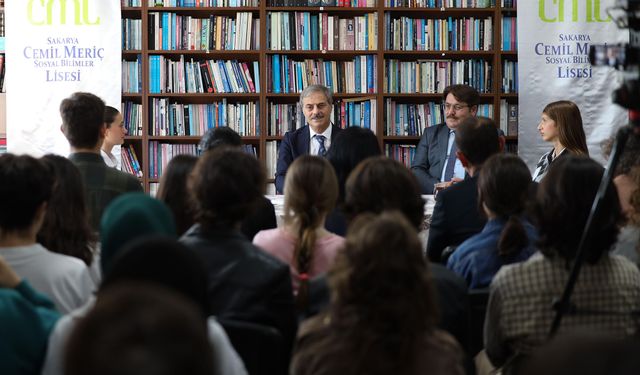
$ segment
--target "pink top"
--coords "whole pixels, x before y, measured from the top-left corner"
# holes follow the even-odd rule
[[[260,248],[284,262],[289,264],[292,277],[292,285],[295,294],[297,292],[300,281],[299,274],[293,263],[293,255],[296,238],[292,235],[279,227],[275,229],[264,230],[257,233],[253,239],[253,243]],[[343,237],[331,233],[316,240],[311,268],[307,275],[312,278],[320,274],[327,272],[334,260],[337,253],[342,247],[345,241]]]

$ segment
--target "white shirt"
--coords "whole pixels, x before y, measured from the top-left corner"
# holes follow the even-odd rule
[[[455,141],[455,131],[450,129],[449,132],[448,144],[447,153],[441,175],[440,181],[445,181],[445,175],[448,163],[451,150]],[[456,156],[454,168],[453,178],[457,178],[464,179],[465,177],[465,170],[460,161]]]
[[[25,279],[38,291],[49,297],[54,303],[59,312],[66,313],[84,305],[91,297],[95,289],[95,285],[88,268],[84,262],[77,258],[52,252],[38,243],[29,246],[11,247],[0,247],[0,254],[21,278]]]
[[[44,375],[63,375],[63,360],[64,350],[69,337],[74,328],[89,312],[93,307],[95,303],[95,298],[91,298],[88,303],[72,312],[60,318],[54,327],[49,338],[49,342],[46,355],[41,374]],[[220,374],[239,375],[248,375],[243,362],[232,346],[224,330],[214,317],[208,317],[207,324],[209,341],[212,347],[213,353],[214,367],[218,370],[214,373]]]
[[[118,164],[117,160],[114,155],[108,153],[101,149],[100,152],[102,157],[104,161],[107,166],[113,168],[117,168]]]
[[[309,126],[310,134],[310,140],[309,155],[318,155],[320,147],[318,140],[315,139],[314,136],[319,134],[325,137],[324,145],[326,150],[328,151],[331,143],[332,126],[331,127],[331,123],[323,133],[317,133]]]

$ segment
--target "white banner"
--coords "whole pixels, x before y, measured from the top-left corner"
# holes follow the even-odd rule
[[[549,103],[558,100],[571,100],[577,104],[581,112],[590,155],[603,163],[600,143],[611,135],[614,130],[628,122],[627,111],[611,102],[611,92],[621,84],[621,75],[612,68],[590,66],[588,58],[589,46],[595,44],[614,44],[628,41],[629,31],[618,29],[606,12],[607,7],[614,5],[615,0],[529,0],[518,2],[517,24],[518,38],[519,123],[518,152],[532,171],[542,155],[552,149],[552,145],[542,140],[537,128],[543,108]]]
[[[11,0],[5,2],[6,40],[7,141],[8,151],[14,153],[27,153],[38,157],[46,153],[56,153],[66,156],[69,152],[69,145],[60,130],[61,121],[59,107],[61,100],[78,91],[90,92],[100,97],[109,105],[119,109],[121,105],[121,17],[120,0],[83,0],[65,1]]]

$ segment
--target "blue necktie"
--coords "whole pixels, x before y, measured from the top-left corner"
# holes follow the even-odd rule
[[[321,135],[315,135],[314,137],[319,144],[318,156],[322,156],[323,157],[325,156],[327,151],[325,147],[325,136]]]
[[[444,176],[444,182],[450,181],[453,178],[454,174],[455,164],[457,157],[456,158],[456,153],[457,149],[455,139],[455,131],[452,131],[450,135],[454,137],[454,141],[453,141],[449,154]]]

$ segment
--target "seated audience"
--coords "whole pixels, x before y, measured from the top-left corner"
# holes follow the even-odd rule
[[[241,230],[249,240],[252,240],[257,233],[261,230],[276,228],[277,224],[274,206],[268,198],[261,196],[256,203],[256,208],[246,217],[242,219]],[[226,126],[209,129],[202,138],[199,145],[199,149],[204,152],[216,149],[220,147],[230,147],[241,148],[243,145],[242,139],[239,134],[232,129]]]
[[[53,303],[49,299],[33,290],[26,280],[21,280],[0,255],[0,374],[16,374],[33,375],[40,374],[50,332],[60,315],[55,311]]]
[[[332,143],[332,147],[327,151],[326,158],[333,167],[338,180],[339,192],[336,206],[327,216],[325,223],[325,227],[328,231],[341,236],[345,236],[347,229],[347,225],[344,213],[345,189],[346,180],[353,169],[363,160],[369,157],[381,155],[380,147],[377,139],[374,133],[370,130],[356,126],[352,126],[339,132]]]
[[[208,271],[208,299],[213,313],[218,317],[256,323],[273,327],[280,331],[286,344],[285,352],[288,357],[296,329],[293,296],[289,266],[253,245],[239,230],[241,221],[251,213],[265,190],[265,172],[256,158],[237,149],[221,148],[203,154],[199,159],[190,177],[188,186],[196,204],[196,224],[182,236],[180,241],[203,258]]]
[[[94,307],[76,326],[70,336],[65,353],[65,363],[64,374],[69,375],[132,375],[136,374],[155,375],[180,375],[184,374],[201,375],[222,374],[215,371],[215,361],[211,356],[212,349],[206,335],[205,322],[193,302],[176,292],[156,286],[141,284],[121,284],[102,292]]]
[[[482,231],[463,242],[448,259],[447,267],[465,278],[470,288],[475,289],[488,287],[497,271],[504,265],[528,259],[535,251],[535,243],[537,239],[537,232],[531,223],[523,216],[530,191],[531,180],[528,168],[518,156],[507,154],[497,154],[488,159],[483,165],[478,178],[478,202],[488,220]]]
[[[503,146],[503,142],[498,133],[493,120],[483,117],[467,117],[457,128],[455,138],[457,149],[457,156],[469,177],[441,191],[437,195],[430,226],[427,244],[427,254],[430,261],[435,262],[443,262],[447,260],[442,258],[442,253],[446,247],[458,245],[471,236],[480,232],[486,223],[486,219],[481,213],[477,201],[477,183],[479,173],[484,162],[491,156],[500,152]]]
[[[345,210],[347,218],[351,220],[361,214],[365,213],[380,214],[386,210],[396,210],[403,214],[417,231],[423,223],[424,211],[424,201],[420,194],[420,189],[415,176],[402,164],[392,159],[383,156],[366,158],[356,167],[347,180],[345,188]],[[430,264],[432,281],[436,288],[441,314],[439,327],[447,331],[456,337],[460,343],[468,343],[468,330],[466,324],[468,315],[467,288],[465,281],[442,265]],[[327,286],[326,277],[322,276],[312,280],[310,287],[310,306],[308,315],[313,315],[329,305],[329,294]]]
[[[279,228],[258,232],[253,241],[254,244],[289,265],[291,272],[294,293],[297,295],[297,306],[299,311],[306,310],[308,302],[308,285],[309,279],[327,271],[344,242],[344,238],[329,232],[323,226],[327,214],[334,207],[338,191],[337,180],[333,169],[327,160],[316,156],[304,155],[296,158],[289,168],[285,179],[284,224]]]
[[[94,230],[98,231],[103,211],[110,202],[121,194],[128,192],[142,192],[142,187],[137,178],[129,174],[107,166],[101,156],[100,152],[106,132],[106,126],[104,121],[105,105],[104,101],[91,93],[76,92],[61,102],[60,111],[62,122],[61,129],[70,144],[71,152],[69,159],[78,167],[84,183],[85,195],[89,209],[90,224]]]
[[[99,283],[99,270],[94,261],[97,238],[90,225],[82,179],[78,170],[72,162],[61,156],[49,154],[41,158],[42,162],[51,170],[55,180],[51,197],[47,205],[47,209],[43,223],[37,235],[37,241],[49,250],[58,253],[75,257],[82,260],[90,268],[95,284]]]
[[[171,209],[176,223],[177,231],[179,236],[186,232],[195,222],[195,208],[187,189],[186,182],[198,159],[194,155],[181,154],[173,157],[169,162],[163,172],[160,182],[156,198],[165,203]]]
[[[207,332],[213,355],[214,368],[218,374],[242,375],[246,373],[243,363],[231,345],[223,329],[214,317],[209,317],[209,310],[206,287],[206,272],[201,258],[171,237],[152,235],[135,240],[122,248],[114,260],[112,268],[106,274],[97,297],[96,306],[100,304],[103,295],[119,285],[127,285],[139,283],[146,283],[168,288],[184,297],[197,308],[198,320],[207,320],[202,328]],[[91,312],[86,307],[82,313],[78,311],[71,315],[63,317],[57,326],[51,340],[52,344],[59,348],[65,345],[58,340],[65,340],[75,327],[81,324]]]
[[[552,144],[553,148],[541,157],[533,174],[533,181],[540,182],[547,172],[551,164],[560,156],[569,154],[578,155],[589,155],[580,111],[576,104],[567,100],[562,100],[547,104],[543,110],[538,128],[543,140]]]
[[[18,156],[6,154],[0,157],[0,196],[0,254],[21,278],[25,279],[38,291],[44,294],[54,302],[59,312],[66,313],[83,305],[90,298],[95,286],[87,266],[81,259],[51,252],[37,242],[36,238],[47,212],[47,204],[51,197],[54,180],[52,174],[42,162],[27,155]]]
[[[335,263],[329,274],[332,302],[328,311],[303,323],[299,333],[290,373],[296,375],[327,374],[463,374],[462,351],[453,337],[435,328],[437,319],[437,305],[415,227],[399,212],[386,212],[379,215],[365,214],[355,219],[349,229],[345,249],[339,253]]]
[[[492,282],[485,324],[485,351],[493,366],[500,367],[509,362],[509,367],[514,368],[532,349],[546,342],[555,313],[552,303],[561,296],[570,272],[570,267],[576,256],[578,245],[604,170],[597,162],[585,157],[569,155],[556,161],[538,187],[533,215],[539,231],[539,252],[524,262],[505,266],[499,271]],[[577,330],[606,333],[620,338],[638,333],[638,319],[632,314],[640,310],[640,273],[635,265],[622,257],[609,255],[609,251],[616,240],[621,213],[615,188],[610,184],[602,201],[601,214],[594,218],[593,224],[597,231],[585,244],[585,261],[575,284],[571,300],[577,312],[565,315],[557,333],[563,334]]]

